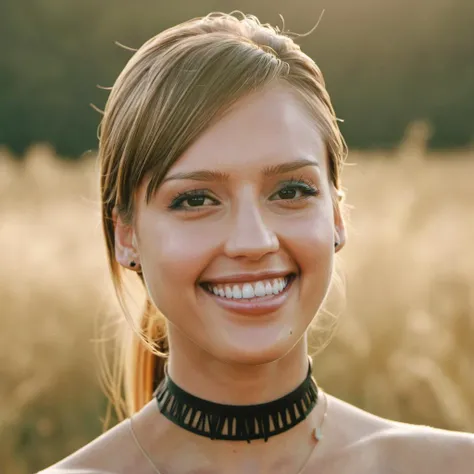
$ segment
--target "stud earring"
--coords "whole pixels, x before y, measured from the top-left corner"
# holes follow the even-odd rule
[[[134,268],[136,266],[136,262],[135,261],[131,261],[130,263],[130,267]]]

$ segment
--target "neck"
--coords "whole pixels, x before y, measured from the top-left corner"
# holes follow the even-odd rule
[[[213,440],[187,431],[169,421],[157,410],[156,401],[152,400],[142,417],[149,420],[143,428],[142,437],[147,439],[146,449],[153,455],[169,466],[174,467],[179,452],[187,452],[186,460],[189,464],[189,468],[205,470],[211,468],[220,472],[246,472],[251,473],[296,472],[308,458],[314,447],[313,429],[321,425],[325,409],[324,403],[318,403],[305,419],[287,431],[269,438],[267,443],[262,439],[253,440],[250,444],[245,442],[230,440]],[[184,390],[200,398],[217,403],[236,405],[260,404],[275,400],[286,395],[300,385],[307,375],[308,363],[306,344],[302,343],[280,360],[258,365],[229,364],[209,359],[204,355],[194,358],[172,349],[168,367],[168,373],[171,379]],[[176,472],[187,472],[187,464],[182,469]]]
[[[135,430],[142,446],[153,460],[160,472],[223,472],[230,473],[267,474],[280,472],[291,473],[298,473],[314,453],[315,443],[313,436],[313,428],[320,425],[326,408],[320,403],[310,414],[308,418],[290,430],[272,438],[267,442],[256,440],[250,443],[224,440],[216,441],[205,438],[186,431],[170,422],[158,411],[153,399],[134,417]]]

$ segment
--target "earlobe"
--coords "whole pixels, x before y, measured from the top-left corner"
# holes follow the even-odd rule
[[[133,227],[127,224],[125,224],[116,209],[115,207],[112,214],[114,225],[115,257],[118,263],[124,267],[129,269],[138,270],[140,267],[139,256],[134,244],[135,240]]]
[[[337,252],[341,250],[345,246],[346,240],[346,235],[345,224],[342,216],[340,206],[338,202],[335,206],[334,213],[335,238],[335,251]]]
[[[346,241],[345,231],[344,227],[341,228],[339,227],[336,228],[335,243],[335,248],[336,252],[340,251],[345,245]]]
[[[336,219],[335,226],[335,251],[337,252],[341,250],[345,245],[346,241],[346,235],[345,226],[343,221],[342,218],[338,218],[340,219]]]

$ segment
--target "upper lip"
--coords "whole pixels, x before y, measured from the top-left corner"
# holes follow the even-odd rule
[[[234,283],[245,282],[258,281],[275,278],[285,277],[294,272],[289,270],[284,271],[269,271],[249,273],[239,273],[225,276],[221,276],[207,279],[201,283]]]

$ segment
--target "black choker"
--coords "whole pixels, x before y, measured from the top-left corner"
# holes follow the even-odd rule
[[[266,403],[254,405],[230,405],[220,404],[201,399],[185,391],[176,385],[165,371],[165,377],[156,389],[155,395],[160,412],[172,422],[193,433],[212,439],[247,441],[263,439],[267,442],[268,438],[287,431],[305,419],[317,403],[318,399],[318,388],[312,374],[312,366],[310,358],[309,366],[306,378],[295,390],[279,399]]]

